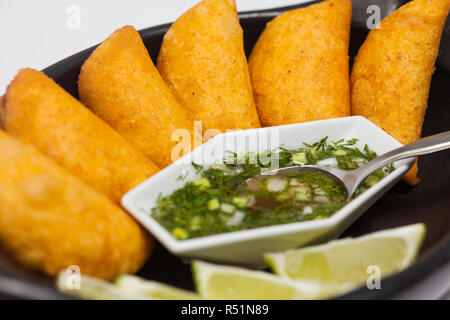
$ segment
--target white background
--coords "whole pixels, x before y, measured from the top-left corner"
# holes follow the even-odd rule
[[[9,83],[19,68],[28,67],[42,69],[66,57],[100,42],[117,28],[129,24],[134,25],[137,30],[173,21],[184,12],[198,2],[197,0],[0,0],[0,93],[3,93]],[[238,10],[243,11],[255,9],[268,8],[305,2],[307,0],[237,0]],[[67,22],[70,15],[67,11],[72,4],[80,7],[81,19],[80,29],[69,29]]]
[[[197,0],[0,0],[0,96],[19,68],[26,67],[42,69],[66,57],[100,42],[117,28],[129,24],[133,25],[139,29],[173,21],[180,15],[197,2]],[[408,298],[433,299],[441,297],[447,292],[447,299],[450,285],[450,262],[422,281],[415,284],[407,291],[397,296],[397,298]],[[305,2],[307,0],[237,0],[238,10],[243,11],[289,5]],[[66,11],[73,5],[80,7],[80,29],[71,29],[66,25],[70,14]]]

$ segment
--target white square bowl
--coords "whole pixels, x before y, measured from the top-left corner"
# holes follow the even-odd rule
[[[329,141],[355,138],[359,139],[356,147],[363,148],[365,144],[380,155],[403,145],[364,117],[357,116],[272,127],[231,132],[218,135],[193,151],[159,172],[124,195],[122,205],[172,253],[183,258],[196,258],[256,267],[264,266],[263,253],[270,251],[277,251],[326,241],[337,237],[400,179],[414,163],[414,158],[395,162],[395,170],[330,217],[325,219],[290,223],[183,240],[179,240],[151,217],[150,212],[156,205],[158,197],[167,195],[184,186],[187,181],[196,180],[198,176],[192,162],[207,166],[222,160],[227,151],[233,151],[240,155],[250,152],[262,152],[282,146],[294,149],[302,146],[303,142],[314,143],[327,135]]]

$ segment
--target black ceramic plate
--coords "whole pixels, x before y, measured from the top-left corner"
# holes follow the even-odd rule
[[[405,225],[417,222],[424,222],[428,230],[427,236],[417,262],[413,266],[398,274],[383,280],[381,290],[360,289],[340,298],[356,299],[387,298],[430,273],[450,258],[450,152],[447,151],[421,158],[419,174],[423,181],[416,187],[410,188],[400,182],[392,189],[347,230],[343,236],[357,236],[377,230]],[[437,67],[432,81],[428,109],[423,129],[424,136],[450,130],[450,26],[448,22],[443,37]],[[67,297],[56,291],[51,280],[41,275],[29,272],[12,263],[6,256],[0,256],[0,293],[5,297],[34,298],[50,299]],[[193,289],[190,267],[158,245],[152,256],[139,273],[143,277],[190,289]],[[354,4],[351,35],[350,56],[352,60],[368,32],[365,22],[367,18],[366,7],[371,4],[379,4],[383,17],[408,1],[380,0],[356,0]],[[52,78],[73,95],[77,97],[77,80],[81,65],[94,48],[90,48],[74,55],[44,70]],[[241,24],[244,30],[245,50],[249,53],[268,21],[286,10],[306,5],[302,5],[270,10],[240,13]],[[140,33],[154,62],[157,56],[163,36],[170,25],[164,25],[142,30]]]

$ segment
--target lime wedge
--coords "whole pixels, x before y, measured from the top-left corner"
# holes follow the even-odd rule
[[[380,231],[357,238],[350,238],[333,241],[323,245],[285,251],[278,253],[268,253],[264,255],[265,260],[276,274],[287,278],[321,282],[338,285],[345,284],[361,284],[366,282],[371,273],[378,270],[382,278],[404,269],[413,263],[419,251],[427,229],[424,224],[414,224],[408,226]]]
[[[349,286],[341,286],[327,285],[306,281],[297,281],[284,278],[261,271],[256,271],[235,267],[215,265],[199,261],[194,261],[192,265],[193,275],[197,290],[202,298],[207,299],[236,300],[281,300],[304,299],[314,299],[325,298],[349,290]]]
[[[119,289],[119,288],[108,282],[97,278],[83,275],[77,275],[69,274],[63,271],[58,276],[56,282],[57,287],[61,292],[84,299],[105,300],[116,300],[139,299],[143,299],[131,292],[126,292]]]
[[[149,299],[164,300],[196,300],[201,298],[193,292],[177,288],[157,282],[145,280],[141,278],[135,276],[127,275],[123,275],[117,278],[115,282],[118,288],[125,292],[130,292]]]
[[[61,292],[81,298],[85,299],[104,300],[186,300],[201,299],[198,295],[192,292],[180,289],[167,285],[152,281],[148,281],[135,276],[127,275],[122,275],[116,279],[115,284],[96,278],[84,275],[75,276],[79,278],[75,281],[74,275],[63,272],[58,275],[56,283],[58,288]]]

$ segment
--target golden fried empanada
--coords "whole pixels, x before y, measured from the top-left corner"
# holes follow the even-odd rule
[[[214,129],[224,132],[228,129],[241,129],[256,128],[260,126],[257,112],[255,106],[243,42],[243,32],[240,26],[235,4],[235,0],[203,0],[180,17],[165,34],[159,55],[157,67],[162,76],[193,120],[201,121],[205,130]]]
[[[31,269],[40,271],[51,276],[56,276],[59,271],[72,265],[78,266],[83,274],[110,280],[124,273],[134,273],[142,266],[154,245],[153,241],[130,216],[107,198],[65,171],[51,159],[43,155],[30,145],[25,144],[0,131],[0,247],[18,262]]]
[[[97,190],[106,195],[115,202],[119,204],[122,195],[158,171],[158,167],[142,153],[136,149],[120,135],[53,81],[41,72],[31,69],[21,69],[7,89],[2,112],[3,123],[4,127],[10,134],[34,145],[43,153],[55,159],[59,164]]]
[[[348,52],[352,6],[351,0],[329,0],[304,8],[288,11],[269,22],[257,42],[249,58],[249,68],[258,112],[263,126],[271,126],[348,116],[350,115],[350,98]]]
[[[194,139],[193,130],[194,125],[163,80],[154,65],[137,31],[130,25],[117,30],[100,45],[83,64],[79,78],[79,95],[82,102],[138,148],[160,167],[164,167],[172,163],[172,151],[178,143],[171,137],[179,129],[186,130],[192,140]],[[194,144],[187,141],[190,147]]]
[[[450,7],[450,0],[414,0],[401,7],[384,19],[378,27],[370,32],[356,57],[351,76],[352,114],[366,117],[402,143],[407,144],[420,138],[426,109],[431,79],[438,50],[443,27]],[[420,181],[417,175],[417,162],[404,178],[410,185],[415,185]]]

